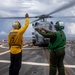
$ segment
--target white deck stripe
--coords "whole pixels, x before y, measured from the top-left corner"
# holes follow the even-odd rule
[[[3,55],[10,52],[10,51],[11,50],[0,53],[0,55]],[[0,47],[3,48],[7,48],[8,50],[8,47],[5,47],[1,45]],[[27,45],[23,46],[25,47],[29,46]]]
[[[49,66],[49,64],[47,63],[41,63],[29,62],[22,62],[22,64],[26,65],[24,64],[29,65],[42,66]],[[75,65],[63,65],[67,68],[75,68]],[[0,60],[0,63],[10,63],[10,61],[6,60]]]
[[[28,49],[26,50],[31,49],[29,50],[34,49],[36,50],[37,49],[42,49],[40,48],[21,48],[24,49]]]
[[[11,50],[0,53],[0,55],[3,55],[10,52],[10,51]],[[37,49],[36,48],[23,48],[24,49],[28,50],[29,49],[29,50],[33,49]],[[39,49],[38,47],[37,50],[38,49]]]
[[[22,47],[27,47],[28,45],[28,44],[24,46]]]
[[[8,49],[10,47],[5,47],[2,45],[0,45],[1,48],[5,48]]]
[[[29,62],[22,62],[22,64],[32,65],[41,66],[49,66],[49,64],[45,63],[41,63]]]
[[[6,51],[1,53],[0,54],[1,55],[3,55],[11,51]]]
[[[75,65],[65,65],[65,67],[71,68],[75,68]]]

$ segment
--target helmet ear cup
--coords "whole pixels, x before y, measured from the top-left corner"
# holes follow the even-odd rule
[[[57,24],[54,26],[57,31],[59,28],[58,24]]]
[[[17,21],[19,29],[21,28],[21,26],[20,22]]]
[[[60,30],[64,29],[64,23],[60,21],[57,21],[55,26],[56,30]]]
[[[15,30],[16,28],[19,29],[21,28],[21,26],[20,22],[16,21],[12,26]]]
[[[64,23],[63,22],[59,22],[59,25],[60,29],[64,29]]]

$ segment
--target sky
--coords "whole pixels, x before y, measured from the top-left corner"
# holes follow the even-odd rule
[[[74,5],[75,5],[75,0],[0,0],[0,17],[18,17],[22,16],[21,17],[25,16],[26,12],[27,14],[28,12],[29,16],[36,16],[44,14],[48,14],[54,11],[55,11],[53,14],[50,15],[56,17],[61,16],[75,16],[75,6],[71,6]],[[59,20],[63,21],[65,25],[65,29],[64,30],[66,34],[66,35],[71,36],[75,36],[75,18],[51,18],[47,20],[49,21],[53,21],[54,23]],[[5,35],[7,36],[10,30],[13,29],[12,26],[12,25],[16,20],[20,22],[22,26],[24,25],[25,21],[25,19],[0,19],[0,36]],[[26,31],[24,35],[25,36],[27,37],[31,37],[32,35],[32,33],[34,30],[31,23],[29,25],[29,26]],[[71,3],[72,3],[70,8],[57,12],[55,10],[60,9],[62,7],[66,8],[67,7],[63,7],[68,4]],[[31,22],[35,20],[36,19],[30,19],[30,23]]]

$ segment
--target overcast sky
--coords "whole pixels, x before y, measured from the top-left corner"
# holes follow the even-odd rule
[[[25,13],[28,13],[30,17],[31,16],[35,16],[44,14],[48,14],[48,13],[52,12],[57,9],[64,6],[69,3],[75,4],[75,0],[0,0],[0,17],[11,17],[15,16],[13,17],[20,16],[25,16]],[[51,21],[56,22],[56,21],[61,20],[65,23],[65,30],[64,30],[66,34],[69,34],[74,35],[75,33],[75,18],[52,18],[47,20]],[[3,35],[7,35],[12,28],[12,24],[17,20],[15,19],[10,19],[12,20],[8,19],[0,19],[0,36]],[[75,6],[72,7],[59,12],[52,14],[50,15],[55,16],[75,16]],[[25,36],[29,36],[33,35],[30,33],[35,30],[33,29],[31,24],[30,24],[24,35]],[[22,26],[24,25],[25,20],[23,19],[19,20],[18,18],[17,21],[20,21]],[[33,21],[33,19],[30,19],[30,21]]]

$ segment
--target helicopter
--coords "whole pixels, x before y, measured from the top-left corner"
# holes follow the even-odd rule
[[[39,34],[35,29],[38,28],[45,28],[45,29],[50,31],[54,31],[54,28],[52,20],[51,22],[47,21],[48,20],[44,18],[39,21],[41,22],[36,22],[32,24],[33,28],[34,28],[34,32],[32,32],[33,37],[32,35],[32,41],[33,45],[44,47],[43,46],[45,47],[46,45],[47,47],[50,40],[49,38],[46,38]]]
[[[39,18],[38,19],[32,22],[36,22],[32,24],[33,28],[34,28],[34,32],[32,32],[33,38],[32,36],[32,41],[34,45],[45,47],[47,47],[50,40],[49,38],[46,38],[39,34],[35,29],[36,28],[43,28],[50,31],[55,31],[53,22],[51,20],[50,22],[46,20],[48,19],[46,18],[58,18],[58,17],[48,16],[58,12],[71,7],[75,5],[73,5],[75,2],[74,0],[74,2],[67,4],[59,8],[48,14],[44,14],[39,16],[35,16]],[[63,16],[61,17],[60,18],[64,17],[62,18],[75,18],[75,16]],[[37,21],[41,20],[40,21],[40,22]]]
[[[48,18],[60,18],[58,17],[50,16],[53,14],[58,12],[69,8],[74,6],[75,5],[75,1],[71,1],[73,2],[70,2],[53,11],[48,14],[44,14],[36,16],[32,16],[28,18],[38,18],[30,23],[32,23],[32,26],[34,30],[34,32],[32,32],[32,42],[34,45],[41,46],[48,46],[48,41],[49,43],[50,39],[44,37],[38,33],[35,29],[36,28],[45,28],[47,30],[54,31],[54,25],[52,21],[47,21]],[[25,19],[25,17],[0,17],[0,19]],[[61,19],[62,17],[65,18],[75,18],[75,16],[60,16]]]

